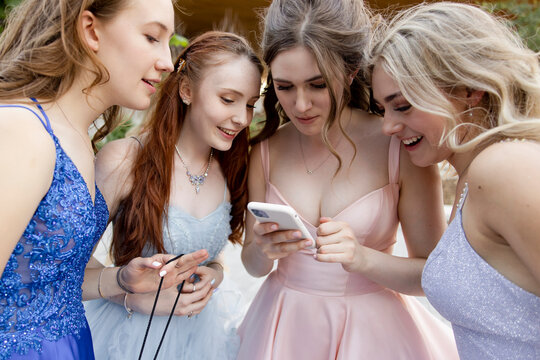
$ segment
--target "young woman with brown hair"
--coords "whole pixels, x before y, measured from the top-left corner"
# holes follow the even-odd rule
[[[223,266],[215,260],[228,240],[234,243],[241,243],[247,197],[248,130],[259,95],[262,64],[243,38],[227,32],[208,32],[194,39],[175,62],[175,71],[167,77],[159,91],[153,111],[139,136],[110,142],[99,153],[97,163],[97,179],[109,207],[113,224],[112,255],[116,266],[121,266],[137,256],[149,256],[157,252],[180,254],[205,248],[209,253],[209,260],[197,268],[196,278],[185,285],[175,314],[160,353],[165,358],[202,359],[234,359],[236,355],[235,329],[225,329],[228,318],[221,303],[223,291],[217,292],[218,298],[212,298],[214,291],[223,280]],[[90,325],[95,336],[96,355],[112,359],[136,358],[142,342],[155,294],[129,295],[89,303],[87,309]],[[146,355],[153,354],[167,321],[167,316],[154,318],[148,340],[149,348]],[[168,315],[176,297],[176,288],[160,294],[156,315]]]

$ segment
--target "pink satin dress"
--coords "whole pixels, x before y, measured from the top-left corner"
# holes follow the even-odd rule
[[[340,264],[318,262],[313,257],[313,250],[302,250],[278,261],[277,269],[269,274],[253,301],[239,330],[241,341],[238,360],[302,360],[357,359],[396,360],[459,359],[450,327],[442,323],[431,314],[413,297],[405,296],[384,287],[359,274],[346,272]],[[371,192],[355,201],[333,218],[350,224],[357,238],[364,245],[388,253],[392,252],[398,226],[397,207],[399,195],[399,140],[392,138],[389,151],[389,184]],[[288,205],[287,201],[269,180],[269,163],[268,142],[261,142],[261,152],[267,190],[265,202]],[[309,231],[315,236],[317,227],[302,219]]]

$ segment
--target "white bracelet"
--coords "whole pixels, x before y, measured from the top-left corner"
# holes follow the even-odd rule
[[[125,309],[127,312],[128,313],[127,317],[129,320],[132,316],[134,312],[127,304],[127,299],[128,293],[125,293],[124,298],[123,304]]]

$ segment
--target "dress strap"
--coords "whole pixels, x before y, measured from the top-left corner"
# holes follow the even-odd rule
[[[268,141],[267,139],[261,142],[260,143],[260,148],[262,165],[266,184],[270,183],[269,182],[269,165],[270,167],[269,160],[270,162],[269,155],[269,150]]]
[[[138,137],[134,136],[131,136],[129,137],[137,141],[139,144],[142,150],[143,146],[144,147],[142,143]]]
[[[226,200],[227,190],[227,180],[225,179],[224,194],[223,198],[223,202],[227,201]]]
[[[12,104],[10,104],[0,105],[0,107],[9,108],[20,108],[28,110],[34,114],[40,121],[48,133],[52,135],[53,133],[52,126],[51,128],[50,122],[45,112],[41,106],[34,97],[30,99],[34,102],[35,102],[40,111],[43,116],[44,120],[42,118],[36,111],[29,107],[24,105]]]
[[[461,211],[465,201],[468,194],[468,183],[465,183],[458,203],[457,208]]]
[[[399,179],[399,175],[400,153],[400,148],[401,142],[396,136],[392,136],[390,141],[389,150],[388,170],[389,174],[389,183],[394,184],[398,183]]]

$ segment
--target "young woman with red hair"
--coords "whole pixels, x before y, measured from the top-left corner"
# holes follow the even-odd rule
[[[208,32],[194,39],[175,62],[175,71],[167,77],[159,91],[154,109],[140,136],[111,142],[102,149],[97,158],[97,180],[101,187],[113,220],[112,256],[117,267],[139,256],[150,256],[157,252],[180,254],[206,248],[210,258],[196,270],[196,276],[184,285],[177,308],[160,353],[164,358],[209,359],[236,358],[235,329],[226,329],[226,314],[219,298],[211,300],[214,291],[223,280],[223,266],[215,260],[228,240],[234,243],[241,243],[247,197],[248,129],[252,119],[254,106],[259,97],[260,81],[263,68],[260,61],[243,38],[227,32]],[[127,295],[108,299],[104,292],[105,299],[87,304],[87,312],[94,339],[96,357],[112,359],[137,358],[156,293]],[[147,343],[146,356],[154,354],[168,317],[157,316],[153,320]],[[168,315],[178,292],[174,288],[160,293],[155,315]]]

